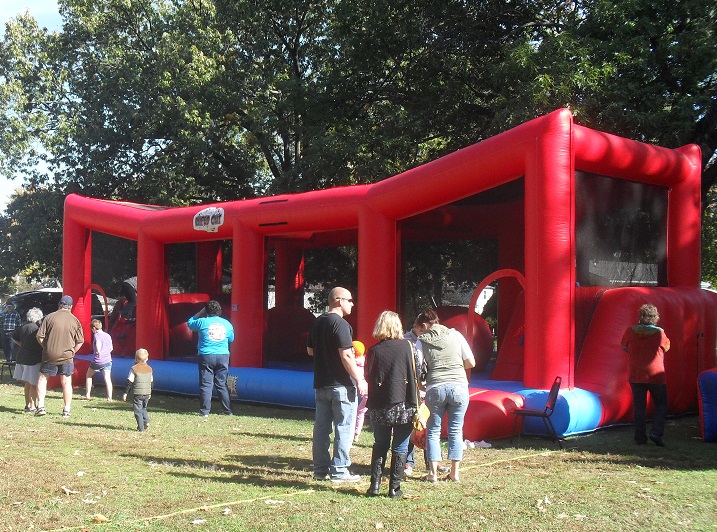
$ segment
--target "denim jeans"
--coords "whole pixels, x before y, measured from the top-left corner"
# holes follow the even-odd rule
[[[469,402],[468,383],[449,382],[437,385],[427,391],[425,401],[430,410],[430,415],[427,421],[427,449],[428,459],[433,462],[441,461],[441,453],[440,440],[442,419],[447,414],[448,460],[461,460],[463,455],[463,421]]]
[[[415,447],[409,440],[408,450],[408,454],[406,464],[413,468],[415,467]],[[427,450],[424,450],[422,454],[424,459],[426,470],[430,469],[429,468]]]
[[[139,431],[144,431],[149,423],[149,419],[147,411],[147,407],[150,396],[148,395],[135,395],[133,399],[133,409]]]
[[[231,401],[227,385],[227,379],[229,360],[229,354],[224,355],[199,355],[198,359],[199,373],[200,401],[200,415],[209,415],[211,408],[211,401],[213,388],[215,388],[222,405],[222,413],[231,415],[232,411]]]
[[[413,427],[411,423],[391,426],[375,424],[373,427],[374,435],[374,448],[381,456],[385,457],[389,449],[400,454],[407,454],[410,435]]]
[[[5,357],[7,361],[14,361],[14,343],[11,338],[12,332],[14,331],[2,331],[0,334],[0,339],[2,342],[2,347]]]
[[[642,443],[647,442],[646,425],[647,394],[649,390],[654,406],[652,425],[650,434],[661,439],[664,433],[664,428],[668,404],[666,384],[630,383],[632,391],[634,407],[633,415],[634,431],[634,436],[636,441]]]
[[[315,390],[316,407],[312,451],[314,476],[321,476],[330,474],[332,478],[339,478],[350,474],[348,468],[351,464],[349,453],[353,440],[357,403],[356,387],[335,386],[321,387]],[[332,430],[334,434],[333,455],[329,453]]]

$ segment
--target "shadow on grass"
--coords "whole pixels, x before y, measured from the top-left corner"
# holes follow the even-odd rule
[[[231,455],[226,457],[226,461],[219,463],[211,461],[173,458],[160,456],[150,456],[128,453],[119,456],[145,461],[150,464],[158,464],[175,469],[166,472],[167,475],[204,481],[213,476],[212,481],[233,484],[240,483],[258,486],[283,487],[295,489],[311,488],[317,490],[334,491],[338,488],[356,488],[351,484],[334,484],[329,481],[318,481],[313,479],[312,463],[310,459],[264,455]],[[355,466],[351,470],[362,475],[369,475],[369,467]],[[365,476],[358,485],[365,489],[364,485],[369,479]],[[182,471],[189,468],[193,471]]]
[[[512,443],[508,440],[495,441],[494,448],[501,450],[508,450],[512,449],[538,453],[547,452],[559,456],[564,453],[566,459],[589,460],[594,463],[623,464],[654,469],[689,471],[712,470],[717,462],[717,446],[703,442],[700,435],[699,418],[693,414],[682,416],[669,418],[665,428],[665,447],[659,447],[650,442],[645,445],[637,445],[633,439],[633,426],[627,425],[606,427],[591,433],[570,437],[562,441],[566,450],[560,451],[556,443],[551,443],[550,438],[530,437],[515,438]]]

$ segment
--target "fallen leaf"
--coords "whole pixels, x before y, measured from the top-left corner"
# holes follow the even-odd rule
[[[83,471],[78,471],[77,474],[78,477],[80,477],[84,476],[85,472]]]
[[[265,504],[283,504],[287,501],[278,500],[266,499],[265,502]]]
[[[232,510],[229,508],[224,508],[222,512],[223,515],[228,515],[232,513]]]
[[[383,523],[382,522],[378,522],[376,523],[375,524],[375,529],[383,529],[384,527]]]
[[[109,521],[107,517],[102,514],[96,514],[92,516],[92,518],[93,522],[97,523],[101,523]]]
[[[82,499],[82,503],[83,502],[87,504],[96,504],[97,502],[97,501],[90,499]]]
[[[190,524],[195,525],[200,525],[206,523],[206,520],[204,519],[196,519],[192,521],[191,520]]]
[[[75,494],[79,493],[79,491],[72,490],[63,485],[61,488],[64,493],[68,495]]]

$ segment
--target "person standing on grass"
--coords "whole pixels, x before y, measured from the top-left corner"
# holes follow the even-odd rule
[[[228,346],[234,339],[234,330],[232,324],[221,316],[222,311],[220,303],[215,300],[210,300],[205,307],[189,319],[187,323],[189,329],[198,333],[198,364],[199,370],[200,404],[199,415],[206,419],[210,415],[212,392],[215,388],[220,401],[223,415],[233,415],[230,396],[227,384],[230,351]]]
[[[358,482],[361,477],[348,471],[351,461],[349,456],[354,434],[357,394],[366,395],[368,391],[366,380],[355,362],[351,325],[343,318],[351,313],[353,306],[352,294],[346,288],[336,287],[329,292],[328,311],[314,320],[308,334],[307,353],[314,358],[314,383],[316,408],[312,442],[313,474],[316,481],[329,478],[333,482]],[[334,434],[333,457],[330,452],[332,430]]]
[[[37,340],[43,347],[42,360],[38,382],[38,402],[36,416],[43,416],[47,413],[44,406],[48,378],[60,374],[64,405],[62,413],[63,418],[69,418],[72,398],[72,377],[74,370],[74,355],[82,346],[84,342],[82,327],[79,321],[71,312],[73,301],[69,295],[63,295],[58,304],[58,310],[50,314],[42,321],[36,336]]]
[[[113,347],[112,339],[110,335],[103,331],[102,322],[94,318],[91,322],[91,329],[93,332],[93,359],[86,373],[86,391],[85,400],[90,400],[93,378],[96,372],[102,372],[106,386],[107,400],[111,402],[113,394],[113,387],[111,379],[111,375],[112,359],[111,355]]]
[[[468,382],[466,370],[475,366],[475,360],[467,341],[458,331],[433,322],[431,315],[436,316],[434,311],[421,313],[416,320],[418,336],[415,348],[421,353],[427,369],[426,378],[426,393],[425,402],[431,412],[427,424],[427,450],[430,469],[424,480],[434,483],[438,481],[438,466],[442,458],[440,441],[442,418],[447,417],[448,458],[451,462],[451,469],[446,479],[456,482],[460,481],[459,472],[460,462],[463,456],[463,422],[469,403]]]
[[[153,383],[153,371],[147,362],[149,357],[147,349],[139,348],[135,354],[135,364],[131,367],[127,380],[125,392],[122,397],[123,402],[127,402],[127,397],[131,392],[133,395],[133,409],[137,425],[137,430],[141,432],[145,431],[149,426],[150,421],[147,410],[148,403],[151,398],[152,387]]]
[[[25,408],[23,413],[30,414],[35,414],[37,406],[37,384],[39,376],[39,370],[42,359],[42,346],[38,343],[36,335],[43,317],[42,311],[38,308],[33,307],[26,312],[27,323],[14,331],[11,338],[16,345],[15,355],[17,363],[13,375],[16,380],[24,383]]]
[[[7,362],[14,362],[14,344],[12,340],[12,335],[14,331],[22,325],[22,319],[19,313],[16,311],[13,303],[7,302],[3,311],[0,315],[0,331],[3,351]]]
[[[643,304],[639,311],[639,323],[628,328],[623,335],[621,345],[628,354],[628,378],[632,391],[634,407],[634,440],[639,445],[647,444],[646,421],[647,392],[649,392],[654,405],[653,419],[649,439],[659,447],[664,447],[663,436],[668,404],[664,360],[664,353],[670,349],[670,342],[663,330],[656,325],[659,319],[657,308],[651,304]]]
[[[415,360],[411,343],[402,338],[403,330],[399,316],[394,312],[386,310],[381,313],[374,326],[373,337],[380,342],[369,349],[364,370],[369,390],[368,403],[369,415],[374,431],[374,442],[372,450],[370,486],[366,494],[370,496],[378,496],[380,489],[381,480],[389,449],[391,453],[390,478],[388,495],[392,498],[402,497],[403,493],[400,488],[404,473],[409,441],[413,426],[412,421],[417,411],[417,377],[414,371]]]
[[[354,433],[353,442],[357,444],[364,425],[365,415],[367,411],[367,403],[368,397],[364,395],[358,397],[357,410]],[[360,371],[364,371],[365,361],[365,346],[361,341],[355,340],[353,341],[355,362]]]

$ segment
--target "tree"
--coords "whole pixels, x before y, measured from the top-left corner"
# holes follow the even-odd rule
[[[67,192],[166,205],[187,205],[377,181],[480,140],[559,107],[570,106],[580,124],[668,147],[698,142],[704,154],[705,192],[716,177],[711,158],[717,148],[715,136],[715,1],[684,0],[666,6],[650,0],[556,2],[545,0],[466,2],[462,0],[399,0],[381,4],[359,0],[60,0],[64,24],[60,34],[47,34],[28,16],[11,21],[0,49],[0,173],[24,176],[30,190],[54,191],[58,200]],[[25,265],[50,255],[46,254],[20,257]]]

